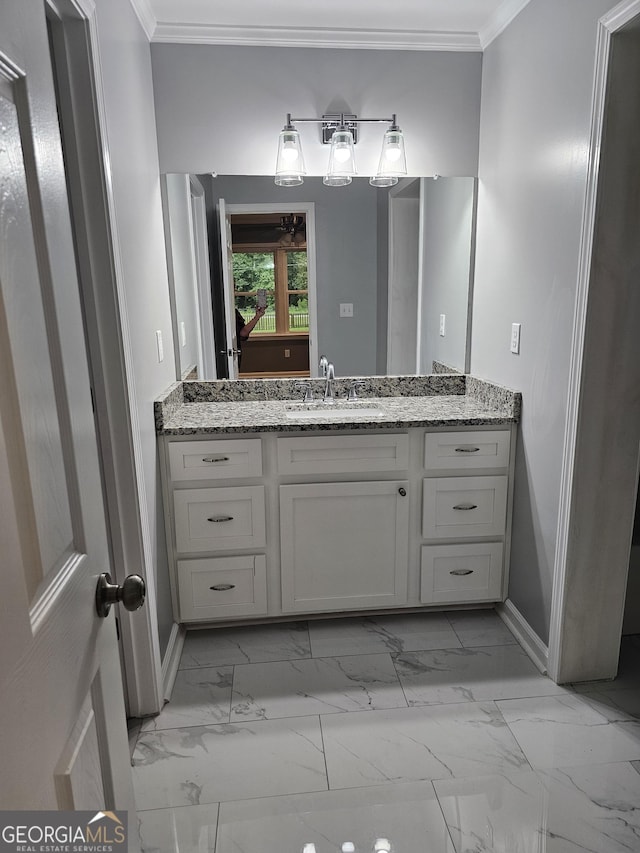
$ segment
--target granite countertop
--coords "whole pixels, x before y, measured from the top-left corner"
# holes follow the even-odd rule
[[[322,431],[359,429],[366,428],[404,429],[410,427],[500,425],[518,422],[520,409],[520,395],[507,389],[462,376],[463,382],[451,387],[433,384],[421,389],[413,386],[409,395],[391,396],[401,388],[392,383],[376,389],[378,396],[360,396],[357,403],[348,403],[344,398],[336,400],[333,405],[317,401],[311,404],[300,403],[300,391],[290,395],[279,394],[277,399],[233,399],[228,394],[219,400],[220,388],[215,388],[215,383],[196,383],[200,387],[180,388],[190,383],[179,383],[156,403],[157,433],[165,435],[193,435],[197,434]]]

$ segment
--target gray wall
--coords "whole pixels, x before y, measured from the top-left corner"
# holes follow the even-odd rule
[[[103,79],[107,142],[109,147],[118,250],[120,256],[128,322],[122,329],[131,346],[133,375],[129,377],[135,394],[137,423],[133,427],[139,431],[142,453],[138,460],[141,509],[149,531],[147,572],[156,569],[158,617],[161,653],[166,646],[172,623],[160,490],[158,480],[153,401],[175,380],[175,372],[162,215],[149,44],[128,0],[97,0],[98,35]],[[165,347],[164,362],[157,363],[155,330],[162,330]]]
[[[376,373],[377,273],[376,243],[377,235],[377,194],[387,192],[370,186],[366,178],[356,179],[346,188],[325,187],[320,178],[307,178],[301,187],[283,189],[275,186],[272,177],[249,177],[227,176],[211,179],[214,199],[223,198],[228,204],[311,202],[315,203],[317,263],[318,352],[326,355],[334,363],[337,375],[370,375]],[[350,301],[354,306],[354,318],[339,318],[339,304]]]
[[[506,30],[489,46],[484,55],[480,144],[477,255],[474,301],[471,372],[523,391],[523,414],[517,459],[509,597],[545,643],[548,639],[564,431],[566,415],[570,348],[577,277],[579,243],[585,191],[597,19],[613,5],[612,0],[532,0]],[[522,323],[521,354],[512,356],[509,350],[511,323]]]
[[[454,178],[445,180],[423,180],[424,195],[423,206],[423,261],[421,327],[422,344],[420,370],[424,373],[431,373],[434,359],[464,372],[467,346],[467,311],[472,255],[472,232],[474,205],[474,178]],[[439,335],[440,314],[445,314],[445,337]]]
[[[386,117],[395,112],[406,137],[408,169],[411,175],[477,175],[482,57],[481,53],[449,52],[344,50],[168,44],[157,43],[151,46],[161,172],[273,175],[278,135],[289,112],[295,117],[317,117],[334,110],[346,109],[363,117]],[[362,137],[356,149],[359,174],[371,175],[377,166],[382,134],[380,125],[361,126]],[[324,175],[328,158],[326,147],[316,144],[320,133],[317,125],[300,125],[308,175]]]

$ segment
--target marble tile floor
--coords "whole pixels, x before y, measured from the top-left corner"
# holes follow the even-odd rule
[[[188,633],[172,697],[158,717],[129,723],[142,853],[301,853],[305,843],[314,842],[317,853],[337,853],[346,839],[361,853],[372,851],[376,837],[389,838],[396,853],[640,853],[640,636],[624,637],[618,679],[559,687],[539,673],[492,610],[337,619]]]

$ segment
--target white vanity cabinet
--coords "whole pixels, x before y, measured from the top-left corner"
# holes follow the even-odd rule
[[[366,426],[361,429],[305,431],[299,434],[267,432],[248,437],[165,436],[160,440],[173,604],[176,622],[200,623],[305,614],[366,611],[496,602],[506,597],[515,426],[507,424],[496,427],[387,430]]]
[[[258,438],[181,440],[165,439],[163,477],[166,511],[165,516],[174,615],[177,622],[193,622],[267,615],[266,530],[265,488],[262,482],[262,441]]]
[[[425,434],[422,527],[420,599],[423,604],[498,601],[506,594],[506,561],[508,530],[508,511],[511,481],[511,435],[509,430],[456,431]]]

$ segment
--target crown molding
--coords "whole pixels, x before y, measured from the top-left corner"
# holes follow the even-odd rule
[[[146,34],[149,41],[151,41],[153,37],[156,28],[157,22],[156,18],[151,6],[150,0],[130,0],[133,9]]]
[[[640,13],[640,3],[636,0],[624,0],[602,17],[601,22],[604,27],[610,32],[614,32],[622,28]]]
[[[531,0],[504,0],[484,27],[478,33],[482,51],[499,35],[500,35],[530,1]]]
[[[482,48],[477,34],[473,32],[408,31],[404,30],[392,31],[379,30],[242,26],[157,22],[151,38],[152,42],[160,42],[290,47],[385,50],[460,51],[479,52]],[[134,5],[149,0],[131,0]]]

